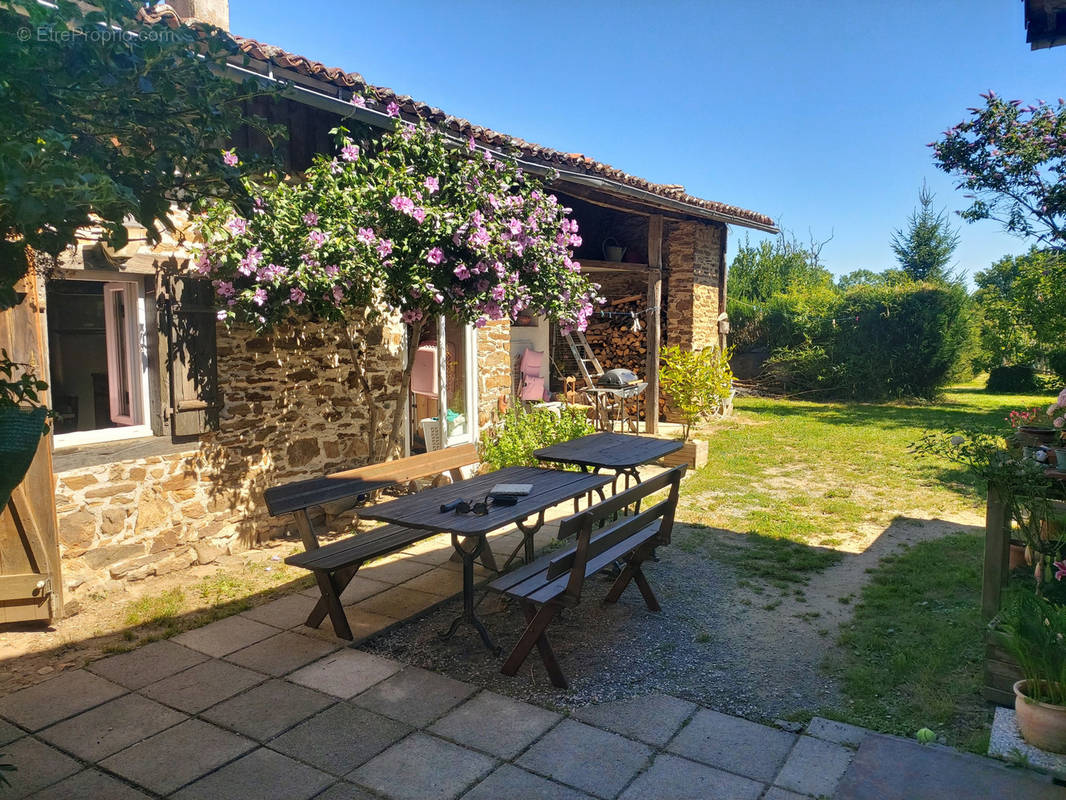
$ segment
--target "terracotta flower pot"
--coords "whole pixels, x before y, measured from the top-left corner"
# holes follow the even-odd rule
[[[1027,564],[1026,563],[1025,552],[1026,548],[1024,542],[1012,539],[1010,543],[1009,554],[1009,561],[1008,570],[1012,571]]]
[[[1058,753],[1066,753],[1066,706],[1059,706],[1032,700],[1025,693],[1029,681],[1021,680],[1014,684],[1016,720],[1023,738],[1029,743],[1043,750]]]
[[[1059,437],[1059,431],[1055,429],[1036,426],[1020,426],[1017,430],[1016,436],[1020,444],[1037,447],[1041,445],[1049,445],[1055,442]]]

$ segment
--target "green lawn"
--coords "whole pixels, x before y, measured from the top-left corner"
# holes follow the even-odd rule
[[[947,519],[978,527],[983,513],[983,496],[970,477],[947,462],[914,456],[909,447],[928,430],[955,430],[969,426],[1003,428],[1010,409],[1047,406],[1051,397],[988,394],[977,384],[954,387],[939,402],[924,404],[821,403],[757,398],[738,399],[734,418],[708,426],[704,432],[710,442],[710,464],[686,481],[678,518],[701,526],[680,546],[735,565],[742,584],[761,592],[792,592],[849,553],[862,553],[896,521]],[[839,598],[842,604],[854,604],[854,619],[838,633],[840,648],[825,668],[840,679],[845,699],[841,707],[814,711],[885,731],[909,735],[922,726],[932,727],[951,744],[977,750],[984,746],[989,712],[979,697],[983,627],[979,612],[981,536],[970,530],[919,543],[873,566],[860,596]],[[761,606],[770,614],[777,604]]]

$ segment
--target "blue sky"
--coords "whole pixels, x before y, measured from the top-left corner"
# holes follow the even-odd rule
[[[683,184],[694,195],[767,213],[803,240],[831,238],[821,258],[834,273],[894,266],[888,238],[914,208],[923,178],[936,193],[936,202],[953,212],[967,205],[949,177],[934,169],[927,144],[963,117],[989,88],[1010,98],[1052,100],[1066,93],[1066,47],[1031,52],[1025,42],[1021,0],[763,0],[759,3],[728,0],[637,2],[630,0],[540,0],[536,2],[452,0],[389,2],[230,0],[231,30],[347,70],[488,127],[570,152],[581,152],[652,181]],[[966,273],[985,267],[1001,255],[1026,251],[1028,243],[1000,232],[996,224],[958,222],[962,237],[955,261]],[[730,253],[746,231],[732,228]]]

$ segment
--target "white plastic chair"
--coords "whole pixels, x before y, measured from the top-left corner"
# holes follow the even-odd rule
[[[442,441],[440,424],[438,418],[424,418],[420,421],[427,452],[441,450],[443,446]]]

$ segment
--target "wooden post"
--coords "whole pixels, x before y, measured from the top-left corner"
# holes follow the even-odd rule
[[[659,402],[659,371],[660,329],[660,306],[662,299],[662,248],[663,216],[653,214],[649,217],[648,234],[648,258],[649,262],[647,302],[650,310],[647,316],[647,359],[646,376],[648,384],[645,399],[646,433],[656,433],[658,428]]]
[[[999,612],[1003,587],[1008,577],[1010,530],[1007,506],[999,490],[990,484],[987,497],[982,600],[982,613],[985,619],[989,620]]]
[[[727,285],[728,277],[726,261],[728,226],[722,224],[720,239],[720,248],[718,278],[719,288],[719,302],[718,341],[720,349],[725,350],[728,344],[727,334],[722,333],[721,322],[721,315],[727,311]]]

